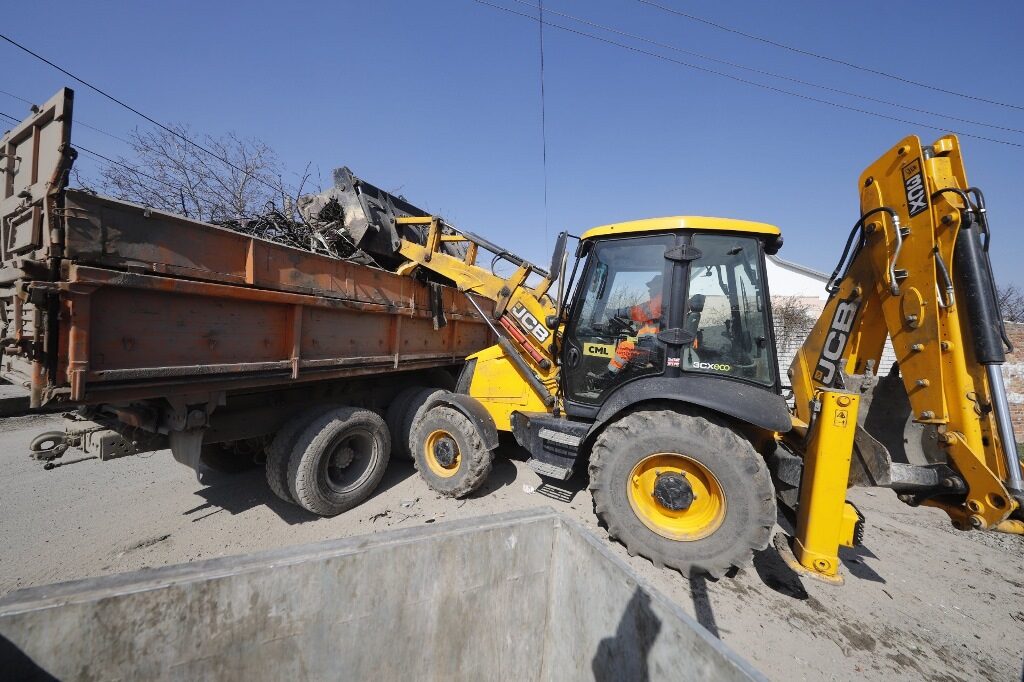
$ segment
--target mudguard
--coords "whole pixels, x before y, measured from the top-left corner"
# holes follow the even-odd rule
[[[653,377],[630,382],[610,394],[597,414],[591,433],[596,432],[603,424],[634,404],[655,400],[676,401],[700,406],[763,429],[780,433],[788,432],[792,425],[789,408],[784,397],[769,390],[744,383],[697,375],[688,375],[680,378]]]
[[[487,450],[494,450],[498,444],[498,433],[495,422],[481,402],[469,395],[445,391],[434,396],[425,404],[426,410],[438,405],[443,405],[459,411],[473,423],[481,437]]]

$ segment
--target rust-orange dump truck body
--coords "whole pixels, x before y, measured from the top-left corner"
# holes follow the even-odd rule
[[[167,444],[184,451],[215,443],[249,443],[268,438],[286,421],[314,404],[356,405],[384,413],[395,395],[413,386],[452,388],[466,356],[493,343],[488,325],[461,292],[377,268],[290,247],[175,215],[66,187],[74,152],[70,140],[72,93],[65,89],[1,140],[3,184],[0,188],[0,317],[1,377],[30,389],[32,407],[69,405],[90,421],[69,428],[70,442],[105,458]]]

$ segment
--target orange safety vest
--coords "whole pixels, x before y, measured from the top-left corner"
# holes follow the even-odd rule
[[[638,340],[644,336],[652,336],[658,334],[662,310],[662,296],[659,294],[647,302],[632,307],[629,314],[631,319],[640,324],[636,335]],[[621,371],[628,362],[639,356],[642,352],[637,349],[635,342],[629,339],[625,339],[616,346],[614,355],[609,362],[608,371],[615,373]]]
[[[633,306],[630,310],[630,318],[637,322],[644,323],[656,322],[660,321],[662,314],[662,296],[658,294],[650,300],[644,303]]]

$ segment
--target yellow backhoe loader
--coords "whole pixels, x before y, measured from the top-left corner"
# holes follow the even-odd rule
[[[769,544],[780,498],[798,512],[792,551],[801,567],[827,579],[839,577],[838,546],[859,543],[865,518],[844,498],[850,485],[890,487],[908,504],[940,507],[963,530],[994,529],[1020,533],[1024,491],[1000,368],[1007,340],[1001,324],[988,257],[990,235],[982,192],[967,184],[957,139],[949,135],[928,146],[909,136],[869,167],[860,179],[861,212],[828,288],[829,302],[788,372],[795,408],[788,406],[778,368],[764,258],[783,244],[779,229],[763,223],[688,215],[598,226],[579,236],[575,262],[567,269],[566,234],[560,234],[548,273],[435,216],[402,215],[379,203],[376,236],[391,231],[400,272],[426,271],[494,304],[486,316],[500,343],[470,357],[454,392],[437,394],[412,424],[410,448],[421,476],[438,493],[458,498],[475,490],[489,473],[499,432],[510,432],[531,455],[529,465],[542,475],[564,480],[586,463],[596,513],[614,539],[658,565],[720,576]],[[516,265],[510,277],[476,262],[481,248]],[[887,337],[899,361],[888,377],[875,374]],[[419,229],[417,240],[400,238],[407,229]]]

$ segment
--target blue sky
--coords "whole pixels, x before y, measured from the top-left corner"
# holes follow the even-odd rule
[[[903,136],[916,132],[928,143],[942,133],[784,96],[548,28],[545,33],[548,175],[547,246],[542,182],[537,23],[466,0],[371,2],[28,3],[7,19],[3,32],[162,121],[183,123],[216,135],[230,130],[265,140],[295,172],[310,162],[328,179],[332,168],[346,163],[362,176],[542,264],[557,231],[657,215],[706,214],[766,221],[780,225],[787,241],[780,256],[829,272],[858,213],[858,173]],[[1024,5],[996,1],[970,10],[959,2],[760,2],[712,3],[660,0],[662,4],[774,40],[942,87],[1024,107],[1024,48],[1019,38]],[[941,94],[771,47],[627,0],[547,0],[546,7],[717,58],[992,125],[1024,129],[1024,111]],[[1022,148],[963,138],[969,179],[986,191],[994,230],[993,259],[998,279],[1024,286],[1024,238],[1016,199],[1024,182]],[[65,84],[76,89],[76,119],[120,135],[146,123],[7,44],[0,44],[0,89],[40,102]],[[670,56],[806,94],[906,119],[1024,144],[1024,134],[964,124],[750,74],[660,49]],[[127,152],[122,143],[80,126],[73,138],[109,156]],[[0,111],[22,116],[26,106],[0,93]],[[488,0],[524,12],[534,11],[514,0]],[[83,157],[79,165],[88,173],[94,163]]]

